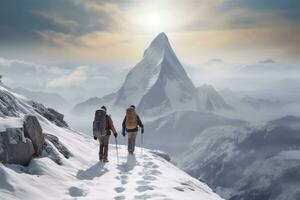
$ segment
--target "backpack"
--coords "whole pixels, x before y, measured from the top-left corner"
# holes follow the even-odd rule
[[[93,133],[94,137],[98,137],[107,135],[107,121],[106,112],[102,110],[97,110],[95,113],[95,117],[93,123]]]
[[[136,129],[137,127],[137,115],[134,109],[130,108],[129,107],[126,111],[126,122],[125,120],[126,129]]]

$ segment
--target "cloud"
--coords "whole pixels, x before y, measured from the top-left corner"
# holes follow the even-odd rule
[[[98,30],[110,30],[110,10],[102,3],[97,4],[99,8],[103,6],[102,10],[99,9],[95,10],[85,8],[82,3],[77,3],[80,1],[72,0],[67,0],[63,1],[59,0],[46,0],[38,2],[34,0],[24,0],[20,1],[16,0],[9,0],[1,2],[0,11],[0,40],[2,44],[33,43],[40,43],[44,41],[39,32],[49,31],[74,35],[80,35]]]
[[[5,66],[3,67],[7,66],[10,66],[13,62],[13,61],[5,59],[0,57],[0,66]]]
[[[67,88],[73,86],[79,85],[82,81],[86,80],[87,76],[86,73],[87,67],[85,66],[81,66],[77,68],[74,71],[69,74],[65,75],[63,75],[48,82],[47,86],[51,88]]]
[[[154,0],[150,1],[128,0],[63,0],[45,0],[41,1],[31,0],[8,0],[1,3],[0,12],[0,54],[11,57],[17,51],[25,60],[48,60],[52,59],[65,61],[69,60],[99,62],[113,62],[117,60],[121,62],[131,63],[139,59],[141,53],[158,32],[164,31],[170,36],[170,40],[177,46],[178,40],[171,36],[176,34],[185,37],[194,36],[192,42],[181,51],[185,54],[193,54],[193,60],[205,54],[207,48],[197,44],[207,43],[209,47],[213,47],[212,54],[223,55],[242,51],[251,47],[254,56],[259,57],[261,48],[270,55],[273,51],[282,58],[299,57],[299,40],[297,36],[300,19],[300,1],[294,0],[221,0],[214,1],[208,0],[193,0],[179,1],[174,4],[172,0]],[[147,18],[150,14],[159,16],[159,28],[147,25]],[[228,39],[224,38],[224,34],[228,35]],[[227,41],[231,42],[223,45]],[[196,56],[194,52],[199,52]],[[248,57],[248,53],[243,56]],[[172,22],[176,19],[176,23]]]

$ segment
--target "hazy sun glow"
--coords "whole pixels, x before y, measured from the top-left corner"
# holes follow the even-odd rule
[[[157,27],[160,26],[161,18],[158,14],[150,14],[146,17],[148,25],[153,27]]]

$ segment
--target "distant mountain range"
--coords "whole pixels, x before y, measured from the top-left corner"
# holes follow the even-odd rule
[[[299,199],[300,170],[300,118],[292,116],[288,116],[265,123],[253,125],[247,125],[243,127],[229,126],[222,126],[209,128],[199,134],[193,141],[188,151],[183,154],[179,159],[179,166],[193,176],[208,183],[213,188],[223,197],[229,200],[268,200]]]

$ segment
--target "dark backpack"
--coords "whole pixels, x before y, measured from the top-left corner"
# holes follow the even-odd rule
[[[106,112],[102,110],[98,110],[95,112],[95,116],[93,124],[93,133],[94,137],[98,137],[107,135],[107,126]]]

